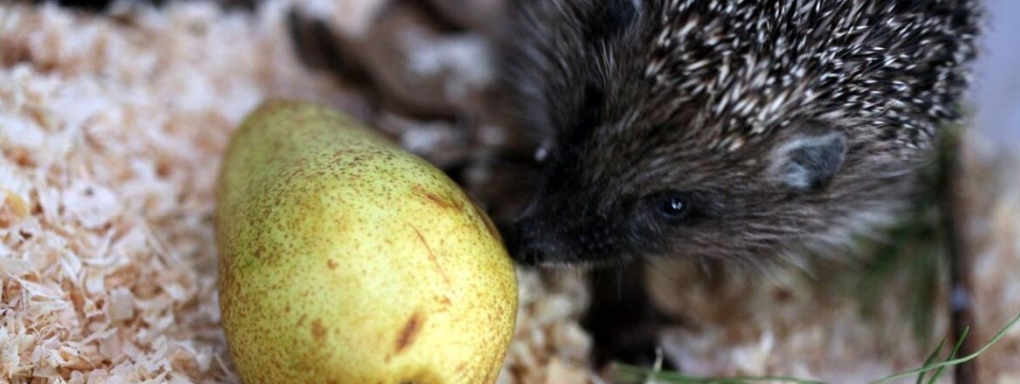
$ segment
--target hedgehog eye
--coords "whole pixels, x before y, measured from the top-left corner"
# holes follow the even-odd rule
[[[657,194],[648,197],[648,203],[658,217],[672,224],[680,222],[684,219],[691,215],[694,210],[693,204],[694,200],[693,195],[688,192],[665,192]]]

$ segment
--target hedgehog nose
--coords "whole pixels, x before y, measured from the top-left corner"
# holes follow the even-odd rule
[[[545,258],[545,254],[544,250],[534,228],[534,224],[535,220],[530,218],[523,218],[515,223],[511,228],[506,238],[506,242],[508,250],[512,258],[520,264],[528,266],[536,266]]]

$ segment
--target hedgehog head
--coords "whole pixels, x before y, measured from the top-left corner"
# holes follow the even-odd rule
[[[643,256],[684,257],[765,263],[806,246],[844,244],[852,237],[888,221],[903,208],[918,169],[929,157],[939,125],[958,117],[954,106],[967,82],[966,64],[972,59],[977,11],[971,1],[815,0],[802,1],[640,0],[525,0],[517,6],[505,40],[504,83],[513,92],[521,120],[543,148],[543,183],[509,235],[508,242],[518,260],[542,264],[599,264]]]

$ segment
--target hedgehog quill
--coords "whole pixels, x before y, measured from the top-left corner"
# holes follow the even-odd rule
[[[941,126],[961,120],[960,99],[968,85],[982,13],[977,0],[803,0],[799,1],[681,0],[523,0],[508,8],[511,18],[502,41],[502,85],[512,93],[520,124],[541,144],[542,181],[533,199],[508,234],[508,244],[518,261],[534,265],[613,265],[650,258],[685,258],[746,267],[798,262],[804,250],[822,250],[848,245],[856,234],[878,231],[904,213],[919,187],[919,170],[933,159]]]

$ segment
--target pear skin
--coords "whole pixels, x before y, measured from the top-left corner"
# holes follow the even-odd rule
[[[425,160],[407,152],[338,110],[297,100],[269,100],[252,112],[233,135],[224,158],[216,192],[215,224],[219,258],[219,294],[223,328],[236,369],[245,383],[477,384],[494,382],[500,372],[515,326],[518,298],[516,271],[498,233],[487,215],[447,176]]]

